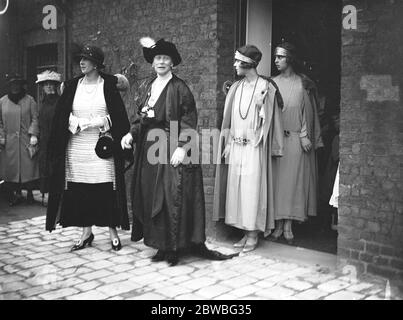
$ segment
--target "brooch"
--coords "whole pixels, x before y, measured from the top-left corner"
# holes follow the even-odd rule
[[[245,138],[238,138],[240,137],[236,138],[234,137],[233,139],[235,143],[243,145],[248,145],[246,144],[250,143],[250,140]]]

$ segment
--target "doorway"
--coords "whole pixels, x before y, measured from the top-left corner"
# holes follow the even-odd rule
[[[264,67],[273,76],[278,75],[272,57],[276,45],[284,41],[290,42],[297,46],[299,57],[302,63],[302,72],[315,82],[318,89],[320,110],[318,110],[322,132],[322,136],[325,147],[318,150],[317,154],[319,170],[318,201],[317,217],[312,217],[302,224],[294,223],[293,230],[296,246],[335,254],[337,253],[337,210],[329,205],[329,200],[332,193],[334,180],[337,169],[339,152],[338,147],[340,102],[341,56],[341,28],[342,0],[241,0],[238,7],[240,10],[239,17],[247,17],[238,21],[239,33],[237,45],[242,45],[247,42],[263,49],[265,57],[270,56],[271,65]],[[254,37],[250,30],[259,30],[266,29],[265,37]],[[267,11],[265,15],[261,15],[263,10]]]

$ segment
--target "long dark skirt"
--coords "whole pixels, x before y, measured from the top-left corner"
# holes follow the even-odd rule
[[[156,188],[156,184],[159,164],[150,164],[147,158],[147,152],[154,142],[147,141],[143,141],[143,146],[139,160],[139,166],[137,172],[137,178],[133,203],[134,214],[142,217],[142,222],[144,238],[144,244],[151,247],[162,250],[183,250],[195,244],[205,243],[205,217],[204,198],[201,169],[198,165],[191,168],[182,165],[174,169],[170,164],[162,165],[163,185],[162,189]],[[177,186],[174,182],[173,175],[176,171],[180,171],[181,175],[180,188],[181,208],[179,213],[176,212],[173,191]],[[152,206],[156,198],[163,197],[163,203],[162,210],[152,218]],[[161,192],[164,194],[156,194],[156,192]]]
[[[68,227],[72,226],[81,227],[99,226],[100,227],[120,227],[119,210],[118,211],[116,192],[113,188],[113,183],[88,184],[84,183],[75,183],[69,182],[63,194],[63,202],[62,200],[60,223],[63,227]]]

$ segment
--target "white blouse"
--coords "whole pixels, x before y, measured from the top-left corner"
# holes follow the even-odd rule
[[[149,99],[148,100],[148,104],[143,107],[142,112],[146,112],[147,113],[147,117],[151,118],[155,117],[155,114],[153,108],[155,104],[160,96],[162,92],[168,83],[172,78],[173,77],[171,72],[166,75],[167,76],[161,77],[157,77],[154,81],[151,86],[151,90]]]

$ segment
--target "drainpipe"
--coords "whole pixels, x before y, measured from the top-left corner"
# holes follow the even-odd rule
[[[70,78],[69,69],[70,69],[68,63],[69,65],[68,52],[69,52],[68,47],[68,35],[69,37],[68,30],[68,26],[69,18],[67,13],[66,10],[63,10],[64,14],[64,63],[65,73],[64,71],[65,76],[65,80],[69,79]],[[66,0],[63,0],[63,5],[66,6]]]
[[[67,0],[56,0],[56,3],[63,13],[64,22],[63,31],[63,58],[64,70],[65,80],[69,79],[70,78],[69,57],[69,34],[68,30],[69,20],[71,13],[68,7],[68,3]]]

